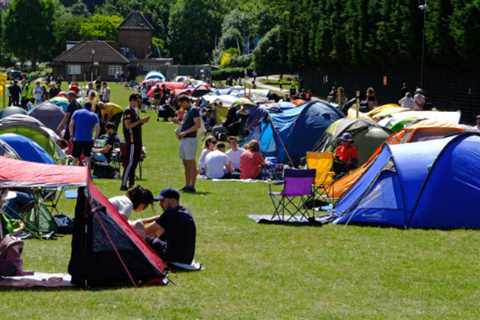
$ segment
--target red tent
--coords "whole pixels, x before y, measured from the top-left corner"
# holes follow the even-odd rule
[[[186,89],[188,86],[188,84],[184,82],[163,82],[155,85],[150,88],[147,94],[149,97],[153,97],[154,95],[154,91],[156,86],[159,86],[161,89],[164,84],[169,90],[174,91],[175,90]]]
[[[72,238],[72,249],[68,272],[72,275],[72,283],[83,286],[134,285],[145,283],[164,283],[166,274],[165,264],[135,231],[94,184],[87,168],[83,167],[52,165],[47,165],[0,157],[0,188],[20,187],[25,188],[61,187],[79,187],[77,202],[75,210],[75,226]]]

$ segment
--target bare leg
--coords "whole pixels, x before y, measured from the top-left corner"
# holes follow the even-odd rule
[[[183,160],[184,169],[185,173],[185,186],[189,186],[190,176],[190,172],[188,164],[188,160]]]
[[[192,161],[189,161],[190,172],[190,176],[189,185],[193,187],[195,187],[196,180],[197,174],[196,161],[194,160],[190,160]]]

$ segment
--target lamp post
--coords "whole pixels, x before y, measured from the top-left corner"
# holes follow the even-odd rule
[[[425,57],[425,44],[426,24],[426,18],[428,6],[427,1],[429,0],[424,0],[423,3],[418,6],[419,10],[423,11],[423,28],[422,41],[421,60],[421,64],[420,69],[421,67],[420,74],[420,85],[423,89],[424,85],[424,77]]]
[[[91,51],[92,62],[91,60],[91,77],[90,81],[93,82],[94,65],[95,63],[94,58],[95,60],[95,51],[93,48]]]

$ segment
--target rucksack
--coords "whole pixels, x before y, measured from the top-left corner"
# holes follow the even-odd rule
[[[114,168],[107,163],[93,163],[92,168],[93,166],[93,175],[98,178],[107,179],[112,179],[116,177],[117,172]]]
[[[23,241],[11,235],[6,235],[0,242],[0,276],[15,276],[23,274],[23,261],[21,255],[23,251],[23,247],[24,245]]]

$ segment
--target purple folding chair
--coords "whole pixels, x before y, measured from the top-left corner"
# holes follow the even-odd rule
[[[311,200],[314,195],[314,182],[316,173],[316,169],[286,169],[284,172],[284,179],[283,190],[280,192],[273,192],[269,184],[269,193],[274,209],[272,219],[278,218],[279,220],[283,221],[298,220],[303,218],[308,219],[312,216],[313,218],[313,209],[309,209],[304,206],[305,201]],[[290,216],[285,220],[285,214]]]

